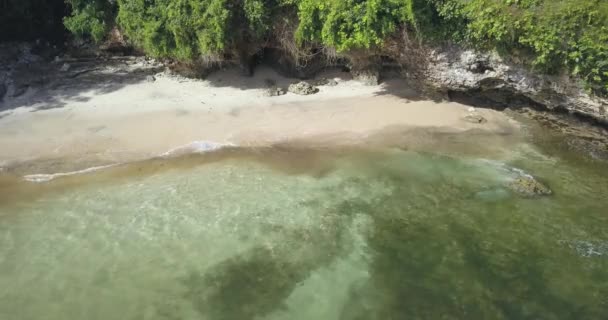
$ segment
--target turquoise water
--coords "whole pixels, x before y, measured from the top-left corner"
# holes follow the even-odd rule
[[[0,209],[0,320],[59,319],[537,319],[608,319],[608,165],[556,147],[524,143],[507,152],[517,155],[505,160],[472,155],[387,148],[371,150],[292,150],[288,148],[226,151],[227,156],[198,155],[155,161],[32,185],[37,194],[4,201]],[[512,167],[534,174],[552,187],[554,196],[528,199],[513,193],[506,186],[516,173]]]

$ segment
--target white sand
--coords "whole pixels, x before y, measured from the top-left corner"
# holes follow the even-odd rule
[[[475,111],[489,121],[484,124],[475,124],[464,121],[468,106],[450,102],[437,102],[421,99],[402,82],[395,80],[376,86],[366,86],[347,78],[344,73],[328,74],[340,81],[336,87],[321,86],[318,94],[303,97],[292,93],[277,97],[266,97],[265,79],[273,78],[280,86],[295,81],[280,77],[270,69],[259,68],[253,78],[245,78],[230,70],[218,72],[205,81],[188,80],[158,75],[156,82],[140,82],[105,91],[93,88],[68,95],[60,88],[36,94],[28,94],[10,102],[10,110],[0,112],[0,165],[27,160],[42,159],[102,159],[109,162],[133,160],[154,156],[195,141],[209,141],[242,145],[265,145],[294,140],[327,141],[334,143],[358,143],[374,133],[393,127],[422,128],[454,132],[477,129],[493,133],[515,132],[518,125],[502,113],[490,110],[479,109]],[[62,107],[44,110],[50,100]]]

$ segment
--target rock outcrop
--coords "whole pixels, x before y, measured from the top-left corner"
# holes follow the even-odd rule
[[[581,83],[577,82],[566,75],[546,75],[535,73],[524,67],[507,61],[494,53],[485,53],[453,47],[448,49],[442,49],[430,50],[427,66],[424,74],[426,83],[432,87],[444,91],[467,92],[477,95],[483,95],[499,103],[504,102],[505,106],[525,100],[551,110],[560,111],[567,111],[574,114],[591,117],[608,125],[608,99],[597,97],[588,93]]]
[[[553,191],[533,177],[528,175],[523,175],[516,178],[508,184],[508,188],[522,196],[527,197],[533,197],[551,195]]]
[[[288,90],[290,92],[301,95],[309,95],[318,92],[318,89],[311,84],[305,81],[300,82],[289,85]]]

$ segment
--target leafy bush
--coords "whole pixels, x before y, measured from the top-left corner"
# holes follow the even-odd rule
[[[67,0],[72,9],[72,14],[64,20],[67,28],[79,35],[89,35],[99,41],[115,21],[133,42],[151,55],[189,60],[203,55],[233,53],[246,55],[251,48],[258,48],[280,34],[293,37],[292,41],[302,47],[330,47],[339,51],[382,49],[388,37],[403,28],[413,29],[420,38],[430,41],[455,41],[487,49],[497,48],[502,53],[524,55],[533,67],[543,72],[559,72],[565,70],[585,80],[589,87],[599,93],[608,94],[608,1],[604,0],[120,0],[116,3],[105,0]],[[279,23],[296,26],[294,32],[272,33]]]
[[[66,0],[72,10],[71,15],[64,18],[64,23],[67,29],[77,36],[81,37],[89,35],[96,41],[101,41],[107,33],[114,17],[115,11],[115,7],[114,3],[108,0]]]
[[[276,5],[273,1],[251,0],[153,0],[149,1],[137,0],[119,0],[118,23],[124,30],[131,40],[145,49],[150,55],[165,57],[175,57],[179,59],[191,59],[199,55],[215,54],[238,49],[239,46],[256,41],[260,41],[268,31],[270,26],[270,15]]]
[[[567,69],[574,75],[581,77],[598,93],[608,94],[608,2],[601,0],[435,0],[439,13],[447,23],[460,26],[451,36],[456,39],[461,39],[473,45],[498,48],[508,53],[518,50],[528,52],[532,59],[532,65],[541,71],[552,73]]]
[[[322,0],[301,0],[296,2],[298,7],[299,27],[296,33],[298,42],[317,42],[327,46],[335,47],[339,52],[354,49],[368,49],[381,46],[386,38],[402,26],[407,25],[416,28],[423,24],[428,24],[434,12],[429,2],[425,0],[334,0],[329,2]]]

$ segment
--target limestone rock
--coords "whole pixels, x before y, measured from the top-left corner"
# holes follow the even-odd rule
[[[547,75],[534,72],[528,68],[517,63],[505,60],[497,54],[465,49],[455,46],[440,48],[429,48],[429,55],[424,76],[427,83],[431,86],[442,91],[463,92],[472,92],[478,96],[485,95],[505,107],[516,105],[523,99],[528,102],[544,106],[549,109],[562,110],[589,116],[608,123],[608,99],[589,94],[581,82],[566,75]]]
[[[533,197],[551,195],[553,191],[545,185],[540,182],[533,177],[528,175],[523,175],[516,178],[507,185],[513,191],[525,197]]]
[[[290,92],[301,95],[308,95],[313,94],[318,92],[318,89],[311,84],[307,82],[303,81],[289,85],[288,90]]]

